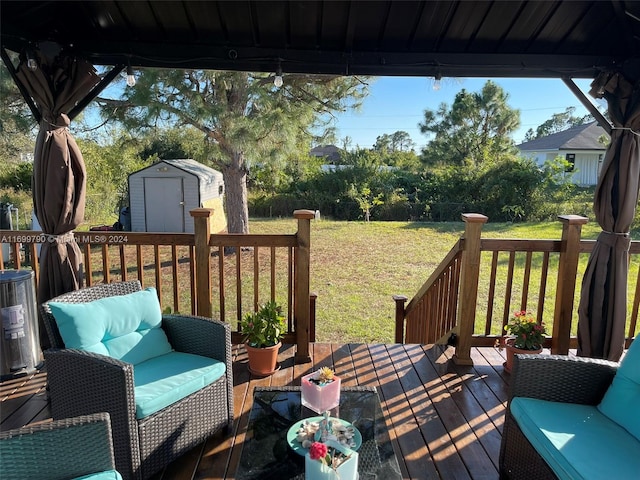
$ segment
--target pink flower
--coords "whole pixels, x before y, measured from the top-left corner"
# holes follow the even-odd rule
[[[320,442],[314,442],[311,446],[309,450],[309,455],[312,460],[320,460],[325,458],[328,452],[328,449],[326,445]]]

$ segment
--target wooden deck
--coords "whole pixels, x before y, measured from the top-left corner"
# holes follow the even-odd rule
[[[333,366],[345,385],[377,386],[395,451],[405,479],[497,479],[499,450],[509,376],[501,371],[504,352],[492,347],[472,348],[473,367],[457,366],[450,361],[453,351],[452,347],[395,344],[311,344],[313,363],[294,365],[295,346],[283,346],[280,356],[281,369],[270,378],[251,377],[246,368],[247,357],[243,347],[234,346],[235,422],[233,433],[226,436],[220,433],[194,449],[172,464],[153,480],[233,479],[240,456],[252,403],[252,393],[255,386],[299,385],[301,376],[322,366]],[[49,419],[45,372],[29,376],[0,383],[0,430],[6,430]]]

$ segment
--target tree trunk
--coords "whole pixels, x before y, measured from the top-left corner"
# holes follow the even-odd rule
[[[225,198],[227,214],[228,230],[229,233],[249,233],[248,218],[247,179],[247,175],[241,153],[237,153],[233,156],[240,157],[235,159],[231,165],[225,166],[222,171],[225,184]]]

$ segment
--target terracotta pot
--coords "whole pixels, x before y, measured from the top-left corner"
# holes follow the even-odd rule
[[[505,340],[506,356],[506,362],[503,363],[504,372],[511,374],[514,362],[514,354],[538,354],[542,352],[542,348],[535,350],[529,350],[517,348],[513,346],[514,340],[513,338]]]
[[[281,342],[280,342],[272,347],[256,348],[246,344],[245,345],[249,359],[249,371],[253,374],[259,376],[267,376],[273,374],[277,369],[277,358]]]

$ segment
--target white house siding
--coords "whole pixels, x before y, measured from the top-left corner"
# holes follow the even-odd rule
[[[574,171],[571,177],[573,183],[580,186],[591,186],[596,184],[597,182],[603,156],[604,152],[580,151],[562,151],[555,150],[551,151],[521,151],[521,156],[534,160],[538,166],[543,166],[546,161],[551,161],[560,156],[566,159],[566,154],[575,153],[575,163]]]
[[[599,159],[605,155],[598,153],[576,153],[575,164],[575,170],[572,176],[572,182],[577,185],[582,186],[591,186],[596,184],[598,179],[599,173],[601,166],[601,159]]]

